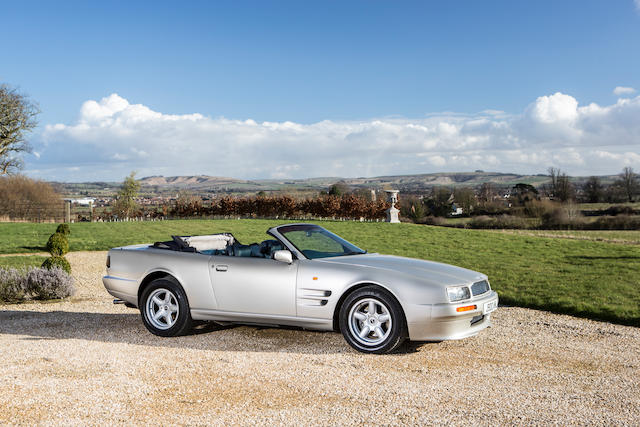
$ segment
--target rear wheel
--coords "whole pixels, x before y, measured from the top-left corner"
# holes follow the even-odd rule
[[[149,331],[156,335],[166,337],[183,335],[189,332],[192,326],[192,321],[188,302],[185,294],[181,287],[174,282],[166,279],[156,279],[149,284],[144,290],[140,299],[140,307],[142,319],[145,326]]]
[[[378,287],[368,286],[359,289],[348,295],[341,307],[339,317],[339,323],[341,331],[345,339],[352,347],[361,352],[380,354],[392,352],[398,348],[404,341],[407,335],[406,324],[402,310],[398,302],[387,292]]]

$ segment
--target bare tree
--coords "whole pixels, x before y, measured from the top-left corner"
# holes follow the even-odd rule
[[[600,178],[591,175],[585,183],[583,188],[587,201],[591,203],[597,203],[601,201],[603,197],[603,187]]]
[[[560,173],[557,177],[556,188],[554,192],[554,196],[562,202],[566,202],[573,199],[575,196],[575,189],[573,185],[570,181],[569,176],[565,173]]]
[[[546,192],[551,199],[558,200],[565,202],[571,199],[575,196],[575,190],[573,184],[569,181],[569,176],[558,168],[550,167],[548,170],[551,180]]]
[[[453,193],[455,204],[463,209],[464,214],[469,214],[478,205],[478,201],[474,191],[470,188],[466,187],[459,187],[454,189]]]
[[[560,174],[560,168],[550,167],[547,170],[547,171],[551,179],[551,183],[543,185],[543,188],[549,198],[552,199],[556,196],[557,187],[558,183],[558,177]]]
[[[491,202],[494,198],[496,194],[496,190],[494,188],[493,184],[490,182],[486,182],[482,184],[480,188],[478,197],[479,201],[484,202],[484,203]]]
[[[625,167],[622,172],[619,176],[619,179],[616,184],[622,188],[627,198],[627,202],[632,202],[634,197],[637,193],[640,187],[640,184],[638,178],[638,174],[634,173],[633,168],[629,167]]]
[[[42,181],[34,180],[21,175],[13,175],[9,176],[0,177],[0,217],[11,219],[34,220],[47,220],[61,218],[63,214],[63,207],[62,200],[50,184]]]
[[[25,134],[35,128],[37,124],[36,116],[39,112],[37,105],[24,95],[19,93],[16,89],[4,84],[0,85],[0,175],[6,175],[21,169],[23,164],[22,160],[19,156],[20,153],[30,151],[30,146],[27,141]]]

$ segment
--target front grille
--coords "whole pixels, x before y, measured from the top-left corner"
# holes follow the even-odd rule
[[[489,291],[489,284],[486,279],[481,281],[475,282],[471,287],[472,295],[475,296],[481,295]]]

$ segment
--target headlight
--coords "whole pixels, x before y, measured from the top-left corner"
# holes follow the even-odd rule
[[[471,296],[470,290],[468,286],[459,286],[457,287],[451,287],[447,288],[447,293],[450,301],[452,302],[464,300],[469,299]]]

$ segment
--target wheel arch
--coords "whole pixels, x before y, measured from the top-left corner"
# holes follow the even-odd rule
[[[168,272],[163,270],[157,270],[149,273],[145,276],[139,285],[137,295],[138,307],[140,307],[140,299],[146,287],[155,280],[160,279],[164,279],[169,280],[173,282],[184,290],[179,280],[175,276]]]
[[[333,314],[333,331],[339,331],[339,316],[342,305],[348,296],[359,289],[370,286],[377,287],[386,293],[396,301],[400,307],[405,325],[407,324],[406,314],[403,306],[398,297],[388,287],[376,282],[370,281],[362,281],[351,285],[343,292],[335,306]]]

